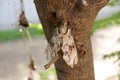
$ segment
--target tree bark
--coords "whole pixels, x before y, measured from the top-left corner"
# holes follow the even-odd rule
[[[55,64],[55,67],[57,72],[58,78],[58,80],[95,80],[94,77],[93,59],[91,44],[90,38],[90,34],[91,28],[98,12],[99,12],[99,10],[107,4],[109,0],[35,0],[35,3],[36,7],[41,23],[42,23],[45,34],[48,41],[50,40],[52,35],[55,28],[65,23],[66,21],[68,24],[68,28],[70,28],[77,48],[78,56],[79,60],[77,65],[73,68],[69,67],[61,57]]]

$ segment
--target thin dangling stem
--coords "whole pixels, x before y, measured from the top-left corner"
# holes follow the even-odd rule
[[[30,62],[28,66],[30,70],[29,77],[28,75],[28,80],[33,80],[33,76],[32,71],[36,70],[34,60],[33,61],[31,50],[32,52],[32,39],[28,30],[26,28],[26,32],[30,42],[30,47],[27,47],[25,40],[25,37],[23,32],[23,28],[21,26],[19,30],[22,37],[22,38],[24,45],[26,51],[29,58]]]
[[[34,61],[32,57],[32,53],[31,52],[29,57],[30,59],[29,67],[31,70],[35,70],[35,68]],[[28,30],[28,29],[27,27],[26,31],[30,44],[29,51],[32,52],[32,39],[30,34]]]
[[[32,39],[30,34],[28,30],[28,29],[27,27],[26,31],[30,44],[29,50],[31,50],[29,51],[32,52]],[[32,53],[31,53],[30,52],[30,57],[32,60]]]
[[[28,48],[27,47],[25,40],[25,37],[23,32],[23,28],[21,26],[19,30],[23,41],[25,49],[29,57],[31,58],[31,54]]]
[[[28,68],[31,70],[29,70],[30,72],[28,78],[28,80],[33,80],[33,71],[36,70],[34,60],[32,57],[32,39],[28,30],[29,25],[27,20],[25,16],[24,9],[24,5],[23,0],[21,0],[21,13],[19,17],[19,21],[20,29],[19,29],[24,45],[25,49],[27,53],[29,60]],[[24,32],[23,34],[23,29],[25,29],[25,31],[29,40],[29,46],[27,46],[25,39]]]

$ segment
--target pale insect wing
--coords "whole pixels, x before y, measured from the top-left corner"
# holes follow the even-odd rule
[[[60,49],[60,43],[59,38],[58,34],[59,36],[58,32],[58,28],[57,27],[54,31],[53,36],[52,35],[51,39],[48,44],[45,50],[46,58],[50,60],[55,57],[58,56],[58,52]]]
[[[78,60],[77,55],[77,51],[74,40],[71,34],[70,30],[68,30],[68,31],[63,37],[63,44],[62,48],[63,54],[63,58],[68,65],[72,67],[76,64],[77,64]]]

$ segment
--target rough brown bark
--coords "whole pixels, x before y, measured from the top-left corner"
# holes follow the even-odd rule
[[[57,70],[58,80],[94,80],[94,75],[93,62],[92,47],[91,49],[90,33],[91,27],[99,10],[107,4],[109,0],[39,0],[35,0],[35,3],[38,14],[44,29],[47,40],[49,41],[52,35],[53,30],[57,27],[61,25],[65,22],[67,21],[68,23],[68,27],[73,31],[71,31],[75,41],[77,47],[78,55],[79,60],[77,65],[73,68],[69,67],[62,58],[58,60],[55,64],[56,70]],[[88,3],[83,4],[83,2],[81,1],[85,1]]]

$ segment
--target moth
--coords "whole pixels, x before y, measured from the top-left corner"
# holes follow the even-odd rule
[[[50,65],[49,66],[56,61],[58,60],[56,58],[60,59],[59,58],[59,57],[61,54],[63,58],[67,64],[69,66],[73,68],[75,64],[76,65],[78,61],[77,52],[77,51],[76,47],[75,42],[72,35],[71,34],[71,29],[68,29],[67,22],[65,23],[59,27],[58,27],[54,30],[53,35],[51,38],[51,39],[48,43],[47,48],[46,46],[45,52],[47,56],[47,59],[52,60],[54,61],[52,62],[51,60],[49,64],[48,62],[48,65],[45,66],[47,66]],[[61,50],[63,54],[60,53],[60,54],[57,53]]]

